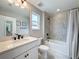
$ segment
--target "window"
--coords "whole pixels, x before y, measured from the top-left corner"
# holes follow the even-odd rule
[[[32,12],[32,30],[39,30],[40,28],[40,15],[34,12]]]

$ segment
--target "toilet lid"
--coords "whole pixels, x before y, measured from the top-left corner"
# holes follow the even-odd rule
[[[44,45],[42,45],[38,48],[44,50],[48,50],[50,48]]]

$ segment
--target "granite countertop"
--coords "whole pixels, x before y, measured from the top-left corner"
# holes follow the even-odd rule
[[[24,39],[18,40],[9,40],[0,42],[0,53],[2,53],[12,49],[16,48],[25,44],[27,44],[37,40],[37,38],[31,37],[25,37]]]

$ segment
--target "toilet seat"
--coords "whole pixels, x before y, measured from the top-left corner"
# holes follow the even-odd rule
[[[47,54],[49,47],[48,47],[44,45],[40,45],[39,50],[38,48],[40,55],[40,59],[47,59]]]
[[[46,45],[42,45],[39,47],[39,51],[40,50],[44,52],[48,51],[49,47],[45,46]]]

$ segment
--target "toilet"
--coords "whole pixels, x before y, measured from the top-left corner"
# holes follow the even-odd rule
[[[38,48],[39,52],[39,59],[47,59],[47,53],[49,49],[50,48],[44,45],[40,45],[39,50]]]

